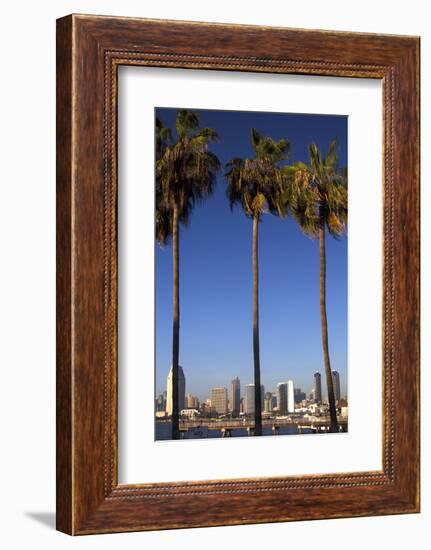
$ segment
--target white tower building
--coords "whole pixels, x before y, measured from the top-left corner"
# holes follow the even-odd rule
[[[287,384],[287,412],[290,413],[294,413],[295,409],[294,390],[294,383],[292,380],[288,380],[286,384]]]
[[[178,365],[178,394],[179,412],[185,408],[185,376],[182,367]],[[172,385],[172,366],[167,377],[167,387],[166,408],[166,412],[168,415],[172,415],[173,405],[172,400],[173,396]]]

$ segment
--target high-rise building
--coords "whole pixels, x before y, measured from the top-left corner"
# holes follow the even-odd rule
[[[204,414],[211,415],[216,412],[215,411],[212,406],[212,403],[211,398],[208,398],[204,401],[206,402],[201,403],[201,410],[206,413]]]
[[[295,403],[297,403],[297,404],[306,399],[306,395],[305,392],[302,391],[301,388],[295,388],[294,391],[294,395]]]
[[[277,404],[280,415],[281,414],[293,413],[295,409],[294,388],[294,384],[292,380],[287,380],[289,381],[279,383],[277,386]]]
[[[186,382],[184,373],[182,367],[178,365],[178,393],[179,411],[185,408],[185,390]],[[172,372],[172,366],[167,377],[167,386],[166,409],[166,413],[170,415],[172,414],[173,408],[172,397],[173,399]]]
[[[332,380],[333,384],[334,398],[336,402],[341,400],[340,378],[338,371],[333,370],[335,371],[332,371]]]
[[[240,412],[240,381],[238,377],[234,378],[231,383],[230,405],[230,409],[233,415],[238,415]]]
[[[287,384],[287,412],[290,413],[294,413],[295,411],[294,390],[294,384],[292,380],[288,380],[286,384]]]
[[[280,414],[286,414],[287,412],[287,386],[285,382],[282,382],[277,384],[277,404],[278,410]]]
[[[264,404],[264,412],[270,413],[273,409],[273,405],[272,394],[271,392],[267,392],[265,393]]]
[[[199,409],[199,401],[198,397],[193,395],[189,393],[189,394],[186,395],[185,402],[185,408],[190,409]]]
[[[164,412],[166,409],[166,397],[167,393],[168,392],[164,391],[163,392],[159,394],[156,400],[156,412]]]
[[[315,372],[314,377],[314,399],[317,403],[321,403],[322,401],[322,395],[321,380],[321,376],[319,372]]]
[[[228,409],[227,404],[227,389],[224,387],[218,387],[216,388],[212,388],[211,393],[211,404],[215,411],[219,414],[226,414]]]
[[[245,414],[253,414],[254,412],[254,384],[247,384],[245,387],[244,409]]]
[[[246,389],[245,394],[245,405],[244,409],[246,414],[255,414],[255,396],[254,394],[255,388],[254,384],[249,384],[244,388]],[[261,387],[261,398],[262,410],[264,405],[264,393],[265,393],[263,384]]]

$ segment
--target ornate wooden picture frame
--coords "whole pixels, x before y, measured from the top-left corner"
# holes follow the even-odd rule
[[[83,534],[406,513],[419,512],[419,38],[413,37],[107,17],[72,15],[57,20],[57,529],[71,535]],[[382,471],[251,479],[220,480],[124,485],[118,483],[117,396],[117,243],[116,236],[117,160],[117,70],[120,65],[162,67],[381,79],[383,87],[383,195],[384,199],[383,304],[383,412]]]

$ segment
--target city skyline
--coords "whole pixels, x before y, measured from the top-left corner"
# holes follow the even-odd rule
[[[218,394],[216,398],[219,399],[220,392],[224,394],[223,398],[226,403],[226,412],[235,410],[232,401],[232,384],[238,384],[239,400],[246,400],[247,394],[247,387],[254,387],[254,383],[242,383],[238,375],[228,383],[213,387],[209,387],[207,393],[200,395],[189,391],[187,384],[187,377],[182,366],[180,366],[180,401],[185,405],[179,409],[185,408],[196,408],[188,404],[188,398],[196,399],[201,403],[205,403],[208,399],[212,400],[214,390],[217,390]],[[302,386],[296,385],[294,380],[286,378],[284,381],[279,381],[274,388],[266,387],[265,384],[261,384],[263,396],[269,393],[274,396],[279,395],[280,390],[280,386],[287,386],[281,390],[285,392],[286,405],[286,412],[293,412],[292,407],[296,400],[295,392],[299,391],[305,394],[305,399],[309,399],[314,395],[317,401],[327,402],[327,395],[321,384],[321,374],[318,370],[313,373],[313,379],[309,391]],[[159,399],[164,393],[166,396],[166,411],[170,413],[171,377],[171,369],[167,376],[165,389],[156,392],[156,412]],[[334,370],[332,373],[332,378],[337,380],[335,393],[336,395],[336,400],[347,398],[347,393],[341,393],[341,381],[339,372]],[[316,375],[319,375],[317,380],[320,380],[320,399],[316,392]],[[262,397],[262,403],[266,400]],[[216,412],[223,412],[219,410]]]

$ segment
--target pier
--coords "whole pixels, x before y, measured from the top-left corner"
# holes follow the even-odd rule
[[[201,428],[205,428],[209,430],[217,430],[221,431],[222,437],[232,437],[232,430],[237,429],[246,429],[249,435],[253,435],[254,429],[254,419],[210,419],[194,419],[180,420],[180,432],[186,432],[190,429]],[[310,417],[308,418],[278,418],[262,419],[262,426],[271,428],[273,435],[278,435],[281,427],[297,427],[299,433],[303,433],[304,430],[311,430],[315,433],[330,433],[330,417]],[[340,432],[347,432],[348,423],[347,418],[338,418],[338,423]]]

